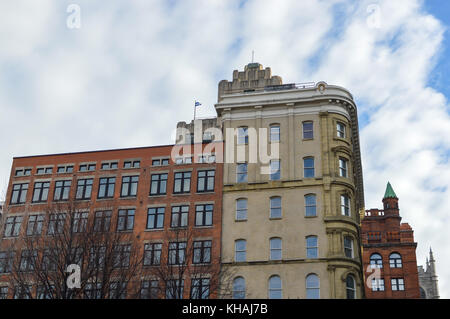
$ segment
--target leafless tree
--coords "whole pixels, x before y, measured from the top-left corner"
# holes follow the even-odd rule
[[[28,220],[27,227],[22,227],[22,233],[14,239],[2,239],[0,252],[7,246],[10,272],[9,277],[10,285],[14,287],[15,298],[77,299],[82,298],[96,299],[113,298],[124,298],[128,296],[138,296],[140,273],[142,269],[142,255],[138,241],[132,232],[119,232],[111,231],[111,209],[107,207],[100,209],[104,215],[99,217],[95,214],[90,214],[89,204],[71,201],[63,203],[55,203],[47,206],[43,213],[26,212],[23,221]],[[2,231],[8,232],[7,214],[4,214]],[[77,271],[79,265],[79,277]],[[72,268],[68,269],[69,264]]]
[[[189,298],[197,299],[206,298],[222,298],[230,296],[232,275],[230,270],[225,271],[221,266],[219,258],[211,255],[212,248],[209,241],[195,241],[195,230],[191,227],[169,229],[171,230],[165,231],[163,241],[166,246],[157,255],[144,253],[144,265],[146,277],[158,284],[154,286],[150,296],[156,298],[176,299]],[[184,290],[190,287],[189,291]]]

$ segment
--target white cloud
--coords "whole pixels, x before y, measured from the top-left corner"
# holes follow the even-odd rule
[[[435,18],[424,12],[422,0],[386,1],[276,1],[249,0],[239,9],[240,1],[136,1],[131,4],[120,1],[101,2],[84,0],[76,2],[81,6],[82,28],[70,30],[66,26],[66,6],[71,2],[31,1],[0,2],[0,146],[3,151],[0,156],[0,183],[6,184],[13,156],[172,143],[169,137],[178,120],[190,121],[194,98],[202,101],[199,116],[214,115],[218,81],[224,78],[231,79],[232,70],[244,67],[255,49],[255,60],[272,68],[273,74],[282,76],[285,82],[324,81],[349,88],[357,100],[359,113],[369,117],[369,123],[361,131],[361,140],[367,207],[380,207],[386,181],[390,180],[400,200],[402,217],[416,230],[418,264],[423,264],[429,245],[433,246],[437,260],[442,297],[450,297],[450,269],[444,266],[450,262],[447,246],[450,236],[446,226],[449,222],[450,170],[448,159],[450,144],[450,122],[447,98],[426,84],[443,40],[444,27]],[[380,6],[380,28],[371,28],[368,22],[367,6],[375,2]]]

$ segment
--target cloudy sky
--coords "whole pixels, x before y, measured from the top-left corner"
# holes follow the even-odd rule
[[[431,245],[435,253],[442,297],[450,298],[450,165],[450,118],[449,114],[450,80],[449,0],[391,0],[348,1],[248,0],[234,1],[194,0],[112,1],[70,0],[0,1],[0,191],[7,186],[13,156],[154,145],[173,143],[172,131],[178,121],[191,121],[195,98],[204,104],[197,110],[200,117],[214,116],[218,81],[230,78],[234,69],[242,69],[251,59],[251,51],[255,50],[255,60],[272,68],[273,74],[282,76],[284,83],[322,80],[348,88],[354,95],[359,109],[362,155],[367,208],[380,207],[387,180],[391,182],[399,198],[402,217],[415,229],[418,263],[422,265]],[[80,7],[81,28],[72,28],[77,23],[68,7],[72,2]]]

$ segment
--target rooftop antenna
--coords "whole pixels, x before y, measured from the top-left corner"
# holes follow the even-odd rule
[[[254,50],[252,50],[252,63],[254,63]]]

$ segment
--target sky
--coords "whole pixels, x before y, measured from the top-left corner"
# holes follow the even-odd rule
[[[0,194],[7,186],[13,157],[17,156],[168,144],[174,143],[173,133],[177,122],[192,120],[194,100],[202,102],[196,113],[200,117],[214,117],[218,82],[223,79],[231,80],[233,69],[242,70],[255,51],[255,61],[272,68],[272,74],[281,76],[284,83],[321,81],[345,87],[353,94],[358,107],[366,208],[380,207],[387,181],[391,183],[398,197],[403,221],[409,223],[415,231],[418,265],[423,264],[431,245],[437,262],[441,297],[450,299],[450,253],[450,164],[450,86],[450,2],[445,0],[372,0],[368,1],[326,0],[240,0],[172,0],[112,1],[86,0],[30,0],[0,1]]]

